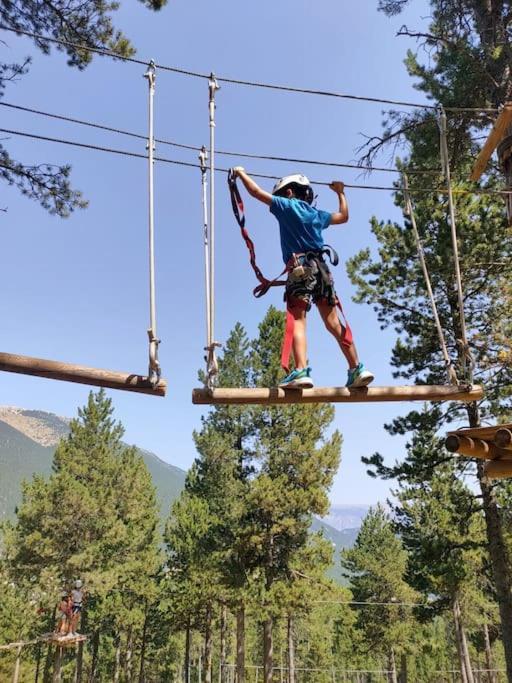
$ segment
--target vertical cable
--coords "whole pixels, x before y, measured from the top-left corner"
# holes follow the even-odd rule
[[[448,198],[453,255],[458,298],[462,353],[462,364],[465,379],[472,383],[472,362],[467,337],[464,309],[464,302],[459,259],[457,235],[453,195],[451,181],[449,156],[447,138],[447,122],[445,109],[441,106],[439,110],[440,150],[441,162],[448,192]]]
[[[402,173],[406,215],[409,217],[414,235],[417,249],[425,281],[440,344],[448,375],[448,379],[450,383],[457,385],[458,381],[456,373],[449,355],[443,330],[441,324],[436,303],[433,292],[429,273],[425,258],[423,246],[418,230],[414,211],[411,199],[409,193],[408,178],[406,174]]]
[[[209,96],[209,119],[210,141],[210,189],[209,224],[208,256],[209,270],[209,287],[207,287],[207,293],[209,289],[209,319],[210,337],[207,349],[207,381],[209,389],[213,388],[214,380],[218,372],[218,366],[215,351],[215,347],[220,345],[215,340],[215,124],[215,97],[216,93],[220,88],[214,74],[211,73],[208,84]]]
[[[207,167],[206,163],[208,157],[206,147],[203,146],[199,154],[200,167],[201,171],[202,191],[203,225],[204,260],[205,280],[206,317],[206,350],[212,345],[211,323],[210,314],[211,316],[210,291],[210,277],[209,264],[210,254],[209,249],[208,226],[207,182]]]
[[[154,100],[156,76],[156,65],[152,59],[144,76],[148,80],[149,96],[148,112],[149,124],[147,148],[148,152],[148,170],[149,218],[149,292],[150,314],[150,325],[148,330],[149,346],[149,379],[152,385],[156,386],[160,378],[161,370],[158,358],[158,346],[161,341],[157,338],[156,321],[155,272],[154,212],[154,153],[155,149],[154,130]]]

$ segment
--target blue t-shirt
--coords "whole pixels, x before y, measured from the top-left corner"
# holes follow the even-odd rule
[[[325,245],[322,233],[331,223],[331,213],[316,209],[304,201],[296,199],[290,199],[277,196],[273,196],[269,211],[278,219],[280,230],[280,236],[283,259],[286,264],[291,257],[293,253],[303,253],[309,250],[319,250]]]

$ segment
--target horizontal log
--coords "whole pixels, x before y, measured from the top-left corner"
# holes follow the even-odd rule
[[[488,442],[481,439],[473,439],[460,434],[450,434],[445,441],[445,446],[448,451],[462,455],[487,460],[492,460],[499,459],[512,460],[512,451],[500,448],[492,442]]]
[[[499,114],[494,125],[475,162],[470,178],[470,180],[475,181],[479,180],[485,169],[492,154],[506,133],[508,127],[512,121],[512,104],[507,103]]]
[[[474,385],[471,389],[448,385],[433,386],[425,385],[412,385],[414,386],[368,387],[349,389],[345,387],[319,387],[308,389],[256,388],[217,388],[210,390],[203,388],[193,389],[192,402],[198,405],[225,404],[266,404],[319,403],[328,402],[337,403],[423,401],[430,401],[434,402],[449,401],[474,402],[480,400],[483,396],[483,387]]]
[[[479,438],[490,442],[495,440],[498,430],[505,429],[512,429],[512,424],[503,424],[501,425],[496,425],[484,427],[472,428],[464,428],[448,432],[448,436],[452,434],[466,436],[470,438]]]
[[[462,435],[450,434],[445,441],[445,446],[449,452],[463,454],[472,457],[487,459],[491,459],[490,450],[490,444],[480,439],[473,439]]]
[[[50,379],[134,392],[161,396],[165,396],[167,385],[166,380],[160,380],[155,388],[150,384],[148,377],[144,376],[94,368],[56,361],[0,352],[0,371],[30,375]]]
[[[484,463],[484,475],[489,479],[502,479],[512,477],[512,460],[504,461],[506,460],[498,460]]]
[[[512,429],[502,427],[497,429],[494,441],[498,447],[512,451]]]

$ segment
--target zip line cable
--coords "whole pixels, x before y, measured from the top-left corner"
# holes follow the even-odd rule
[[[303,94],[308,94],[349,100],[392,105],[437,111],[438,106],[405,101],[365,96],[361,96],[331,91],[274,84],[222,77],[216,77],[219,82],[265,89]],[[148,62],[131,57],[122,56],[106,49],[94,47],[60,39],[48,37],[40,34],[6,26],[0,24],[0,29],[29,37],[41,42],[51,43],[97,54],[126,62],[142,65],[146,67]],[[160,70],[208,80],[211,74],[192,71],[155,63],[155,67]],[[486,112],[493,113],[497,112],[498,108],[468,108],[446,107],[446,111],[459,112]]]
[[[4,128],[0,128],[0,133],[4,133],[17,136],[97,151],[111,154],[143,159],[147,161],[147,155],[135,152],[74,141]],[[507,196],[512,194],[512,190],[489,190],[476,188],[471,190],[459,189],[452,189],[453,194],[462,195]],[[397,192],[404,191],[404,187],[396,186],[365,185],[344,183],[345,188],[349,189]],[[154,161],[197,169],[200,169],[200,164],[162,157],[154,156]],[[448,188],[409,188],[409,194],[448,194]],[[256,173],[250,173],[253,177],[276,181],[280,176]],[[331,182],[324,181],[311,180],[311,184],[328,187]],[[228,174],[230,168],[216,167],[214,171]],[[0,165],[5,168],[11,168],[4,163]]]
[[[316,160],[263,155],[248,153],[216,150],[216,154],[227,156],[293,163],[314,165],[339,168],[346,168],[370,172],[374,171],[398,174],[397,169],[391,168],[335,162],[329,162]],[[110,132],[146,141],[146,136],[129,131],[93,122],[44,111],[7,102],[0,101],[0,106],[22,111],[50,118]],[[196,146],[155,138],[156,143],[193,151],[200,153],[203,147]],[[441,168],[437,169],[409,169],[408,173],[412,175],[421,174],[441,174]]]

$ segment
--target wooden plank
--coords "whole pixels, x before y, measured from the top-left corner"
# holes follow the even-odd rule
[[[508,127],[512,122],[512,103],[507,103],[500,112],[493,127],[476,160],[469,180],[475,181],[479,180],[487,165],[492,154],[505,135]]]
[[[95,386],[160,396],[165,396],[167,385],[166,380],[160,380],[157,386],[153,388],[149,381],[148,377],[144,376],[94,368],[56,361],[0,352],[0,371],[10,372]]]
[[[486,462],[484,465],[484,472],[485,476],[489,479],[502,479],[512,477],[512,461],[497,460],[497,461]]]
[[[488,441],[494,441],[498,430],[505,429],[512,429],[512,424],[500,424],[502,425],[497,425],[475,428],[461,428],[461,429],[448,432],[448,436],[453,434],[465,436],[471,438],[479,438]]]
[[[428,401],[436,402],[449,401],[474,402],[483,398],[484,392],[481,386],[474,386],[470,389],[463,387],[447,385],[434,386],[430,385],[412,385],[414,386],[369,387],[350,389],[343,387],[320,387],[309,389],[255,388],[217,388],[210,390],[203,388],[193,389],[192,402],[197,405],[228,404],[266,404],[319,403],[325,402],[340,403],[358,403],[373,402]]]

